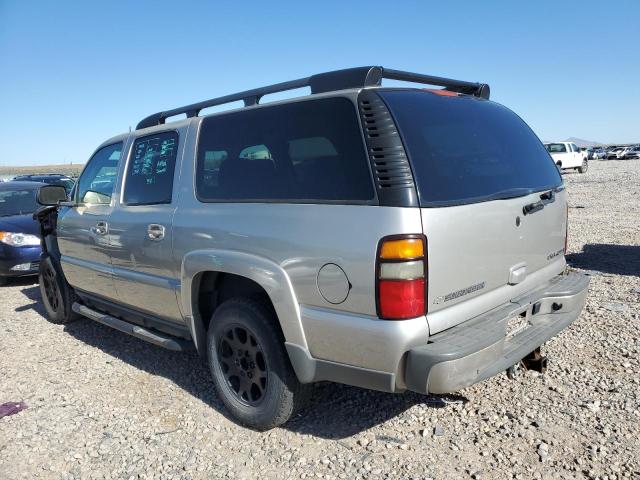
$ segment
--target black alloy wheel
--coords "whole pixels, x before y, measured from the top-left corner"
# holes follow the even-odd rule
[[[41,270],[41,289],[47,310],[51,310],[54,314],[59,312],[63,301],[62,296],[56,277],[56,273],[51,262],[46,262]]]
[[[281,425],[304,407],[312,392],[312,385],[300,383],[294,371],[284,345],[284,337],[276,314],[269,301],[263,298],[235,297],[225,301],[215,309],[210,321],[207,334],[207,352],[214,385],[217,395],[234,418],[244,425],[262,431]]]
[[[217,355],[227,386],[241,403],[250,406],[257,406],[264,400],[268,387],[267,365],[264,352],[255,335],[247,327],[240,325],[233,325],[225,329],[218,342]]]
[[[72,306],[77,298],[71,286],[67,283],[62,271],[51,257],[47,256],[41,260],[39,268],[39,288],[43,304],[49,321],[56,324],[64,324],[69,323],[79,318],[79,315],[72,311]]]

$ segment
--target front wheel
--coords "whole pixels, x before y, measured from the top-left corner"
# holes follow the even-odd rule
[[[587,160],[583,160],[582,164],[578,169],[579,173],[583,174],[587,172],[588,168],[588,164]]]
[[[47,256],[40,262],[39,271],[39,285],[42,301],[44,305],[48,319],[51,323],[58,324],[66,324],[75,320],[80,317],[72,310],[72,305],[76,299],[76,297],[71,286],[67,283],[62,272],[54,263],[51,257]]]
[[[310,395],[312,386],[300,384],[294,372],[284,347],[284,341],[278,325],[276,316],[268,306],[256,300],[245,298],[232,298],[217,308],[211,320],[208,335],[208,357],[216,391],[219,397],[234,417],[243,424],[257,430],[266,430],[283,424],[302,407]]]

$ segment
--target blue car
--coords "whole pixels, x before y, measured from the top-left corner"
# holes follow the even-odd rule
[[[38,189],[45,184],[34,182],[11,181],[0,184],[0,286],[6,284],[8,278],[37,274],[38,270],[41,252],[40,239],[40,228],[38,222],[33,219],[33,214],[39,207],[36,198]]]

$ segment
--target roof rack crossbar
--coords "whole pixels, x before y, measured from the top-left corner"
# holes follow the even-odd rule
[[[444,87],[448,90],[477,96],[488,99],[490,92],[489,85],[480,83],[465,81],[441,77],[390,69],[384,69],[383,78],[405,81]]]
[[[153,114],[140,121],[137,126],[137,130],[153,126],[164,124],[167,118],[185,113],[188,118],[198,116],[202,109],[238,101],[243,101],[245,106],[257,105],[264,95],[302,88],[310,87],[312,94],[359,87],[380,86],[383,78],[440,86],[452,91],[473,95],[489,99],[489,86],[484,84],[451,79],[385,68],[377,66],[367,66],[322,73],[303,78],[245,91],[220,97]]]

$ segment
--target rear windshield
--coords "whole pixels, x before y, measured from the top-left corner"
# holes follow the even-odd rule
[[[567,152],[567,150],[565,144],[561,143],[552,143],[550,144],[545,144],[546,149],[551,153],[563,153]]]
[[[529,127],[515,114],[501,105],[471,96],[443,96],[427,92],[400,90],[380,91],[396,121],[409,156],[416,182],[421,206],[443,206],[478,202],[502,198],[510,198],[559,186],[562,182],[560,175],[545,147]]]

